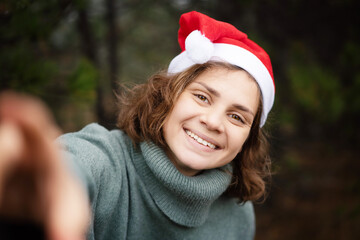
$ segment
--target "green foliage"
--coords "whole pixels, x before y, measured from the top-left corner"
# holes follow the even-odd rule
[[[288,68],[288,77],[290,81],[293,97],[297,105],[304,111],[312,115],[315,121],[326,122],[332,123],[338,120],[345,109],[345,99],[343,86],[341,84],[341,79],[336,74],[336,72],[322,66],[312,58],[310,58],[307,49],[303,48],[302,45],[298,45],[294,50],[293,59]]]
[[[348,110],[352,113],[360,113],[360,93],[359,95],[360,89],[360,44],[356,42],[352,41],[347,41],[342,50],[340,58],[340,65],[345,73],[343,74],[347,76],[347,81],[348,89],[346,92],[346,98],[348,106]]]
[[[169,11],[163,6],[156,4],[152,4],[151,8],[137,9],[133,12],[129,12],[123,15],[121,23],[125,32],[127,33],[122,36],[122,46],[120,56],[122,65],[121,70],[121,80],[127,82],[144,82],[148,76],[150,76],[161,68],[165,68],[176,54],[180,53],[180,49],[177,44],[177,40],[178,20],[171,16]],[[133,19],[137,19],[135,23]]]
[[[360,113],[360,93],[359,95],[360,87],[360,73],[357,73],[354,77],[354,82],[352,85],[348,94],[348,102],[350,106],[350,109],[352,113]]]
[[[351,41],[347,41],[344,45],[342,50],[341,61],[342,65],[352,68],[356,67],[360,67],[360,46],[358,42]]]
[[[99,77],[98,70],[91,62],[84,58],[81,58],[76,68],[73,73],[69,76],[68,81],[68,85],[69,91],[72,97],[79,100],[88,101],[94,101],[96,96],[96,89],[98,77]]]
[[[301,158],[298,157],[295,152],[287,152],[287,153],[283,158],[284,167],[288,170],[293,171],[299,171],[301,168]]]
[[[73,0],[73,4],[74,4],[76,8],[80,10],[80,9],[83,10],[81,9],[86,9],[86,8],[90,3],[90,1],[88,0]]]
[[[57,72],[57,68],[56,64],[52,61],[46,60],[42,58],[38,58],[33,51],[25,41],[24,43],[20,44],[15,47],[4,49],[1,54],[0,61],[1,68],[0,69],[0,75],[3,80],[2,84],[9,88],[22,91],[28,92],[33,94],[37,94],[43,91],[46,86],[52,79]]]
[[[1,81],[0,88],[10,88],[35,94],[40,94],[53,79],[57,73],[58,67],[53,60],[47,58],[48,50],[48,44],[47,40],[53,28],[57,18],[56,10],[58,10],[56,1],[51,0],[49,1],[42,0],[38,1],[20,0],[21,1],[4,1],[1,5],[0,14],[3,20],[0,24],[0,75]]]
[[[8,22],[6,29],[1,29],[2,37],[5,38],[17,38],[20,36],[27,38],[31,38],[36,39],[46,37],[49,35],[55,26],[56,22],[60,21],[60,9],[57,1],[53,0],[39,0],[35,1],[23,0],[18,1],[5,1],[4,6],[7,12]],[[11,28],[7,27],[11,26]]]

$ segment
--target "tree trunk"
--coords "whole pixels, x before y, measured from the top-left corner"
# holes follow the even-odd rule
[[[111,90],[116,91],[118,87],[117,83],[118,79],[119,62],[118,57],[117,46],[118,48],[118,33],[116,27],[116,16],[115,1],[113,0],[106,0],[105,2],[107,11],[106,14],[106,25],[108,26],[107,43],[108,50],[109,72],[109,76],[111,83]]]
[[[88,17],[87,10],[81,7],[78,11],[79,16],[78,23],[78,28],[80,35],[84,54],[98,69],[99,65],[98,62],[97,49],[97,45],[94,38],[89,21]],[[97,89],[96,87],[97,96],[95,105],[97,118],[99,123],[100,124],[106,127],[109,127],[107,118],[107,114],[104,107],[104,95],[100,80],[98,77],[97,82]]]

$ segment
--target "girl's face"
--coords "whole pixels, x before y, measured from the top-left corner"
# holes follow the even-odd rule
[[[175,104],[173,109],[167,117],[163,129],[164,137],[169,149],[167,154],[173,163],[182,174],[189,176],[193,176],[202,170],[216,168],[223,166],[232,161],[240,151],[249,134],[252,123],[258,108],[260,93],[256,83],[245,71],[239,70],[230,70],[222,68],[215,68],[207,71],[202,74],[185,89]]]

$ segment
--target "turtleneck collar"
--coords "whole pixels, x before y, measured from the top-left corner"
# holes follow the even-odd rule
[[[135,151],[134,162],[136,168],[155,202],[162,212],[166,215],[173,221],[181,225],[192,227],[198,226],[202,224],[206,221],[211,205],[227,188],[231,180],[231,176],[226,170],[228,166],[218,169],[207,170],[196,176],[190,177],[181,174],[172,163],[161,148],[152,143],[142,142],[139,149]]]

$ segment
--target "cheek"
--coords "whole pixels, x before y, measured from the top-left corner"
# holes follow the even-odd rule
[[[163,129],[163,134],[166,142],[168,142],[168,140],[172,139],[174,132],[179,128],[180,124],[181,121],[184,115],[184,108],[182,103],[183,102],[178,100],[174,105],[173,109],[171,111],[167,116],[164,122]]]
[[[193,112],[196,112],[196,105],[195,105],[193,100],[187,96],[181,96],[175,104],[172,111],[169,115],[168,118],[169,118],[171,122],[178,122],[184,120],[195,113]]]
[[[172,136],[173,135],[172,130],[174,130],[174,126],[175,124],[174,119],[176,119],[173,112],[171,112],[167,117],[164,122],[163,129],[163,134],[166,142],[168,142],[169,138],[170,140]]]
[[[247,139],[249,135],[249,131],[245,131],[247,132],[242,132],[237,134],[233,134],[233,136],[230,141],[231,141],[232,144],[231,147],[232,150],[234,155],[235,156],[242,151],[243,146]]]

